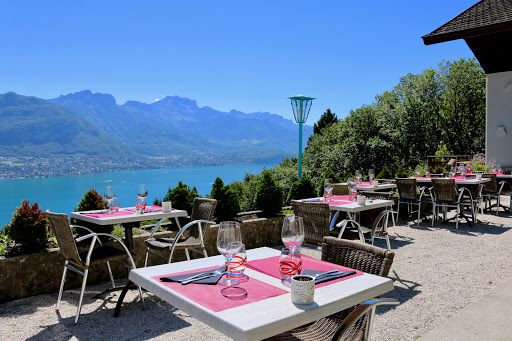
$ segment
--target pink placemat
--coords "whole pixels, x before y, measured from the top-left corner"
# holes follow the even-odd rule
[[[146,206],[145,211],[145,212],[149,212],[149,210],[152,210],[153,212],[157,211],[161,211],[162,209],[162,207],[157,205],[152,205],[154,206]],[[136,212],[136,208],[135,207],[131,207],[129,208],[124,208],[124,210],[132,212]]]
[[[361,183],[356,186],[358,187],[372,187],[371,183],[367,182],[361,182]]]
[[[104,218],[108,217],[121,216],[131,215],[134,213],[127,211],[117,211],[119,212],[109,213],[108,212],[104,213],[93,214],[91,213],[80,213],[83,215],[96,218]]]
[[[247,263],[247,267],[253,270],[258,271],[278,279],[281,278],[279,267],[279,256],[250,261]],[[338,265],[313,258],[306,256],[302,256],[302,268],[312,270],[325,271],[334,270],[345,271],[354,270],[349,268]],[[318,288],[362,275],[363,272],[355,270],[356,274],[338,279],[318,284],[314,287]]]
[[[159,276],[151,277],[154,279],[174,291],[215,312],[217,312],[251,303],[288,293],[288,291],[263,282],[253,278],[249,278],[248,282],[242,283],[236,286],[246,289],[248,294],[246,299],[240,300],[231,300],[225,297],[221,294],[221,290],[225,286],[216,285],[196,284],[192,283],[187,285],[175,282],[160,282],[160,278],[175,275],[191,273],[216,269],[217,267],[209,267],[202,269],[198,269]]]
[[[333,195],[332,198],[333,200],[348,201],[349,201],[349,195]]]
[[[342,205],[354,203],[351,201],[345,201],[335,200],[331,200],[329,203],[329,205],[333,206],[337,206]]]

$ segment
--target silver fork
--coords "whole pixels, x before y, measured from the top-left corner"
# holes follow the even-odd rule
[[[188,284],[192,282],[208,278],[214,276],[218,275],[218,274],[222,275],[226,273],[226,269],[225,265],[220,268],[212,272],[208,273],[208,272],[201,276],[195,276],[191,279],[188,279],[184,281],[181,281],[181,284],[184,285]]]
[[[220,273],[225,271],[226,269],[225,263],[224,265],[219,268],[218,269],[209,271],[203,272],[187,278],[181,281],[182,282],[190,281],[195,279],[198,277],[200,277],[208,275]]]

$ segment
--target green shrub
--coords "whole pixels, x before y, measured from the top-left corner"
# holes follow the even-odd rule
[[[323,178],[320,181],[317,187],[318,187],[318,196],[323,196],[324,190],[324,181],[329,178],[332,179],[333,183],[337,183],[341,182],[341,180],[339,176],[332,171],[332,169],[328,168],[325,173]]]
[[[302,199],[314,197],[316,196],[316,191],[311,180],[304,176],[302,176],[301,179],[293,183],[288,194],[287,199],[288,205],[292,199]]]
[[[399,167],[396,173],[395,172],[395,177],[398,178],[407,178],[408,176],[408,175],[407,171],[402,168],[404,167]]]
[[[212,190],[210,194],[210,197],[218,201],[216,208],[215,214],[217,222],[232,220],[240,211],[240,203],[239,198],[237,192],[228,185],[224,186],[224,184],[221,178],[217,177],[213,185],[212,186]]]
[[[174,208],[187,211],[190,215],[192,210],[194,199],[199,196],[196,187],[191,188],[191,187],[179,181],[178,185],[174,188],[169,188],[167,193],[164,197],[162,201],[168,201],[172,202],[173,209]],[[155,202],[161,205],[161,202]]]
[[[81,211],[100,210],[108,208],[108,204],[98,192],[91,188],[90,190],[85,193],[78,205],[75,211]],[[86,222],[81,220],[80,221],[73,218],[71,221],[72,224],[83,226],[88,228],[95,232],[104,233],[111,233],[113,229],[113,225],[104,225],[104,226]],[[76,233],[79,235],[84,235],[88,232],[82,229],[81,229],[77,229]]]
[[[272,216],[281,211],[283,204],[283,194],[282,189],[280,185],[276,183],[271,174],[270,171],[265,171],[259,183],[257,191],[255,195],[255,199],[256,205],[259,210],[262,210],[264,215],[268,216]]]
[[[13,251],[17,254],[27,254],[48,251],[48,223],[44,214],[40,209],[38,204],[34,203],[31,207],[28,201],[23,200],[20,207],[15,212],[7,230],[8,232],[8,237],[14,240],[17,244]]]
[[[450,172],[452,167],[452,166],[447,163],[446,164],[443,169],[444,169],[445,172]]]
[[[443,167],[439,166],[436,166],[434,170],[434,174],[443,174],[443,169],[444,171]]]
[[[259,184],[261,177],[262,172],[256,175],[246,173],[243,180],[244,181],[235,181],[230,184],[230,188],[236,192],[239,198],[240,202],[240,209],[242,212],[253,211],[257,209],[257,206],[255,200],[255,196],[258,189]]]
[[[380,173],[376,176],[376,179],[392,179],[393,177],[392,173],[391,172],[388,168],[387,166],[384,166]]]

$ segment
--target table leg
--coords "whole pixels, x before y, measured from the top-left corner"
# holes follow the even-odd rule
[[[128,280],[127,284],[125,286],[122,291],[115,308],[114,317],[118,317],[120,312],[121,307],[128,290],[135,287],[135,285],[132,281]]]
[[[123,224],[125,231],[125,243],[129,251],[129,252],[133,254],[133,235],[132,228],[133,228],[135,224],[131,223],[125,223]]]

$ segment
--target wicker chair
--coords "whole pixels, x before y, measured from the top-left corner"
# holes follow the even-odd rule
[[[483,215],[483,207],[482,202],[483,198],[482,194],[484,186],[483,184],[477,184],[475,185],[467,185],[463,187],[467,188],[471,195],[471,198],[466,198],[473,201],[473,206],[474,215],[473,220],[477,222],[479,210],[482,215]]]
[[[147,246],[144,265],[146,268],[149,254],[150,253],[164,259],[170,264],[173,254],[176,249],[184,249],[187,259],[190,260],[189,250],[201,253],[206,257],[208,257],[204,243],[203,237],[206,229],[210,224],[215,224],[212,220],[214,216],[217,200],[206,198],[195,198],[191,216],[191,221],[179,230],[174,238],[154,238],[153,236],[159,225],[157,224],[153,229],[149,238],[144,241]],[[186,231],[189,235],[184,235]]]
[[[491,199],[493,198],[497,200],[496,207],[496,215],[498,215],[499,208],[500,206],[506,208],[502,205],[500,205],[500,198],[503,194],[510,197],[510,202],[509,211],[512,211],[512,189],[509,183],[505,181],[501,181],[498,185],[496,174],[486,173],[482,174],[482,178],[488,178],[492,180],[483,184],[482,198],[485,202],[485,206],[487,210],[487,203],[489,203],[489,209],[491,209],[493,205],[491,205]]]
[[[283,340],[287,341],[300,340],[368,340],[370,334],[373,316],[377,305],[388,304],[398,304],[398,301],[389,299],[375,299],[326,317],[307,325],[302,326],[270,338],[267,340]],[[322,260],[380,276],[387,277],[394,258],[394,253],[374,246],[347,240],[325,237],[322,246]]]
[[[292,208],[295,215],[303,218],[305,237],[303,242],[307,243],[319,245],[323,242],[323,236],[330,236],[330,221],[331,223],[329,204],[321,202],[322,203],[303,202],[295,200],[291,200]]]
[[[49,221],[60,248],[61,253],[65,259],[64,268],[56,306],[58,311],[62,296],[66,277],[68,269],[83,276],[75,322],[78,323],[83,301],[83,297],[85,289],[90,266],[101,263],[106,263],[113,288],[115,285],[110,266],[110,261],[115,261],[130,269],[136,269],[134,261],[126,245],[118,238],[112,235],[104,233],[95,233],[84,227],[69,224],[69,220],[67,214],[53,213],[46,210],[45,214]],[[122,248],[118,248],[110,245],[103,245],[99,239],[100,236],[108,237],[118,243]],[[72,228],[82,228],[89,232],[87,235],[74,239]],[[87,251],[79,252],[77,242],[91,241]],[[143,305],[144,305],[141,288],[138,287],[140,298]]]
[[[391,251],[389,236],[387,228],[390,214],[392,215],[393,211],[389,210],[385,210],[380,212],[371,223],[359,223],[351,219],[346,219],[339,223],[340,231],[338,235],[339,239],[353,239],[356,235],[360,242],[374,244],[375,239],[386,239],[387,249]],[[373,214],[369,214],[368,217],[373,217]],[[366,226],[371,226],[370,228]]]
[[[332,194],[335,195],[348,195],[349,193],[349,189],[347,184],[338,183],[334,183],[336,184],[333,184],[333,190]]]
[[[470,206],[472,219],[475,216],[472,196],[470,192],[467,188],[463,187],[457,190],[457,186],[455,183],[455,179],[440,179],[432,178],[432,187],[433,193],[431,194],[434,199],[432,222],[432,226],[433,226],[439,207],[443,208],[444,221],[446,221],[447,208],[456,208],[456,229],[458,229],[459,217],[463,211],[465,206]],[[468,219],[468,223],[471,224]]]
[[[397,215],[399,215],[400,207],[401,204],[406,204],[410,214],[410,206],[418,206],[417,215],[418,226],[421,219],[421,207],[424,202],[432,203],[432,197],[430,196],[430,192],[426,192],[427,188],[425,187],[421,187],[418,192],[417,182],[415,178],[397,178],[396,183],[399,196]]]

